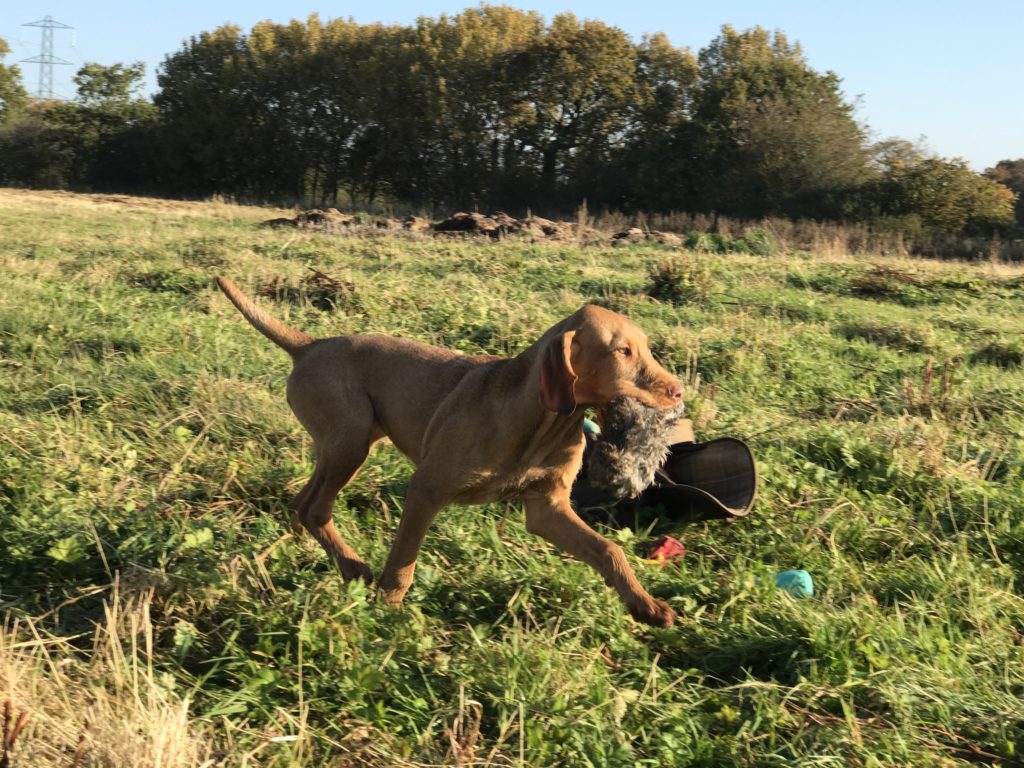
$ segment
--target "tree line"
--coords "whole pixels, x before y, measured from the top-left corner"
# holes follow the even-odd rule
[[[586,199],[592,210],[717,212],[740,217],[781,216],[874,222],[907,230],[988,235],[1011,232],[1019,206],[1024,160],[1004,162],[980,176],[961,160],[940,158],[905,140],[870,141],[835,73],[815,71],[784,33],[726,28],[696,55],[656,33],[637,42],[615,27],[563,13],[546,22],[538,13],[483,4],[453,16],[420,19],[413,25],[360,24],[346,19],[259,23],[247,33],[230,24],[192,37],[166,58],[158,71],[159,90],[151,100],[140,96],[141,64],[85,65],[76,76],[77,97],[70,103],[28,101],[16,67],[1,64],[6,47],[0,40],[0,183],[197,196],[220,194],[257,202],[416,206],[438,211],[462,208],[569,212]]]

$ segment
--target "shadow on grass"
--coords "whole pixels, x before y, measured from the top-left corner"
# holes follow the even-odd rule
[[[667,668],[693,669],[709,678],[706,683],[728,685],[751,679],[795,686],[812,657],[811,643],[794,631],[792,636],[740,634],[710,637],[695,627],[686,627],[685,620],[678,624],[671,643],[655,643],[654,647],[662,656],[662,665]]]

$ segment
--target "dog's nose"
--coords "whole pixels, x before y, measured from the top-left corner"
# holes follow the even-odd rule
[[[676,401],[681,400],[683,393],[682,385],[677,382],[674,382],[668,385],[667,392],[667,396]]]

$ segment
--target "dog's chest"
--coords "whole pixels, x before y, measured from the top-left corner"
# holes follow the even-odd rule
[[[539,490],[545,493],[560,485],[570,486],[581,465],[582,459],[582,448],[572,444],[538,455],[534,453],[512,457],[498,469],[478,469],[467,474],[465,485],[455,499],[456,503],[471,504],[489,503],[521,497],[529,492]]]
[[[466,485],[454,500],[455,503],[466,504],[481,504],[514,499],[539,486],[552,486],[560,473],[548,468],[530,468],[520,473],[482,472],[473,474]]]

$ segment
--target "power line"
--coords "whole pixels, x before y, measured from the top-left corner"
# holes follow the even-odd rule
[[[54,20],[51,16],[47,15],[42,20],[21,25],[31,27],[40,27],[42,31],[41,53],[37,56],[22,60],[22,63],[39,63],[39,87],[35,96],[39,99],[54,99],[53,82],[53,65],[69,65],[73,62],[54,56],[54,29],[75,29],[70,26]]]

